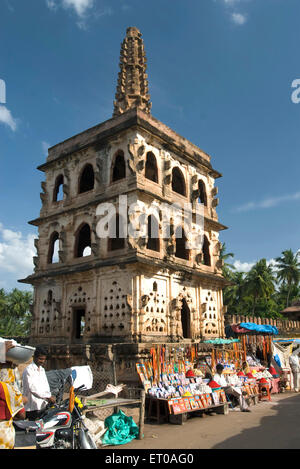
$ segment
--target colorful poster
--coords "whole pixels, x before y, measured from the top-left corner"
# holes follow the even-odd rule
[[[212,405],[212,399],[211,394],[208,394],[207,392],[206,397],[206,401],[209,407],[210,406]]]
[[[203,408],[209,407],[208,406],[208,404],[206,400],[206,395],[204,394],[203,393],[200,397],[202,404],[203,404]]]
[[[218,405],[220,402],[220,395],[219,391],[213,391],[212,395],[213,403],[214,405]]]
[[[203,403],[202,403],[200,395],[195,395],[194,397],[197,403],[199,408],[203,408]]]
[[[179,404],[179,399],[174,399],[172,403],[172,408],[173,414],[177,414],[182,413],[182,409],[180,403]]]
[[[191,410],[191,407],[189,398],[187,397],[188,398],[183,398],[183,399],[185,406],[185,407],[187,411]]]
[[[224,390],[220,390],[220,401],[221,403],[225,403],[227,402],[226,395]]]
[[[189,399],[190,401],[190,405],[192,410],[198,409],[199,407],[197,402],[195,398],[194,397],[190,397]]]
[[[180,399],[179,400],[179,405],[181,409],[181,412],[187,412],[185,411],[190,410],[186,408],[185,402],[183,398],[182,398]]]

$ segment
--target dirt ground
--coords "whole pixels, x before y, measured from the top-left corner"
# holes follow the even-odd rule
[[[227,416],[215,414],[205,416],[205,418],[193,417],[182,425],[161,424],[160,425],[145,423],[144,440],[134,440],[130,443],[123,446],[113,448],[132,449],[300,449],[300,394],[290,393],[272,395],[272,401],[263,401],[256,405],[251,407],[251,413],[242,413],[238,411],[230,411]]]

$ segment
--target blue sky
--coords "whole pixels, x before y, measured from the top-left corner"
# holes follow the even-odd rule
[[[43,174],[35,169],[46,159],[46,148],[111,117],[117,80],[120,46],[129,25],[141,29],[145,43],[153,115],[211,155],[213,167],[224,175],[218,182],[220,202],[218,209],[220,221],[230,228],[220,236],[230,251],[235,252],[235,260],[244,270],[260,258],[274,259],[285,249],[299,250],[300,166],[299,162],[300,126],[300,105],[292,102],[292,82],[300,77],[299,32],[300,0],[115,0],[0,0],[1,44],[0,79],[6,83],[6,102],[0,105],[0,286],[9,289],[18,285],[16,281],[32,271],[33,240],[38,231],[26,222],[39,216],[41,204],[39,194]]]

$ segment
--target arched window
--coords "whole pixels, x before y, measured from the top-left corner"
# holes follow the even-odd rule
[[[172,172],[172,190],[175,192],[184,196],[186,196],[186,189],[184,177],[181,171],[178,167],[175,167]]]
[[[124,227],[121,225],[124,221],[122,217],[119,216],[119,214],[116,214],[110,222],[110,231],[108,241],[108,251],[112,251],[116,250],[123,249],[125,248]]]
[[[94,180],[95,182],[94,171],[93,167],[91,164],[87,164],[81,173],[79,181],[79,191],[78,191],[80,194],[94,189]]]
[[[52,290],[49,290],[47,296],[47,301],[48,305],[51,305],[52,303],[53,298],[53,294]]]
[[[113,164],[112,171],[112,179],[111,177],[112,182],[116,182],[117,181],[125,178],[126,176],[126,168],[124,155],[123,151],[119,151],[115,157]]]
[[[189,249],[186,248],[186,245],[187,239],[184,231],[180,226],[176,229],[175,233],[176,241],[176,246],[175,257],[187,260],[189,260],[190,254]]]
[[[63,191],[64,177],[61,173],[61,175],[57,176],[55,183],[53,194],[53,202],[57,202],[63,200],[63,195],[64,197]]]
[[[145,177],[150,180],[154,182],[158,183],[158,172],[156,158],[152,152],[148,152],[147,155],[146,160],[145,173]]]
[[[199,194],[199,200],[198,198],[199,203],[201,203],[205,205],[203,206],[207,206],[207,200],[206,187],[203,181],[201,180],[200,179],[198,184]]]
[[[50,238],[50,239],[48,255],[48,264],[58,263],[59,261],[59,257],[58,253],[59,249],[59,236],[58,232],[53,232]]]
[[[206,235],[204,236],[203,249],[203,261],[204,265],[209,266],[211,266],[211,260],[209,246],[210,248],[210,244],[208,240]]]
[[[160,248],[159,235],[159,225],[155,216],[151,215],[149,215],[147,220],[148,226],[148,234],[147,249],[159,252]]]
[[[75,257],[78,258],[85,257],[91,255],[91,232],[90,228],[88,224],[83,224],[79,229],[76,236],[75,243]]]
[[[182,303],[181,314],[182,334],[183,338],[191,338],[191,316],[190,309],[185,299],[186,298],[183,298]]]

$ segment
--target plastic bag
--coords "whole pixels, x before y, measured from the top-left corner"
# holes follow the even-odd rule
[[[105,434],[102,438],[102,445],[120,445],[125,444],[130,442],[134,439],[138,437],[139,429],[132,417],[128,417],[125,413],[120,410],[119,412],[112,415],[106,418],[105,422],[105,426],[107,430]]]

